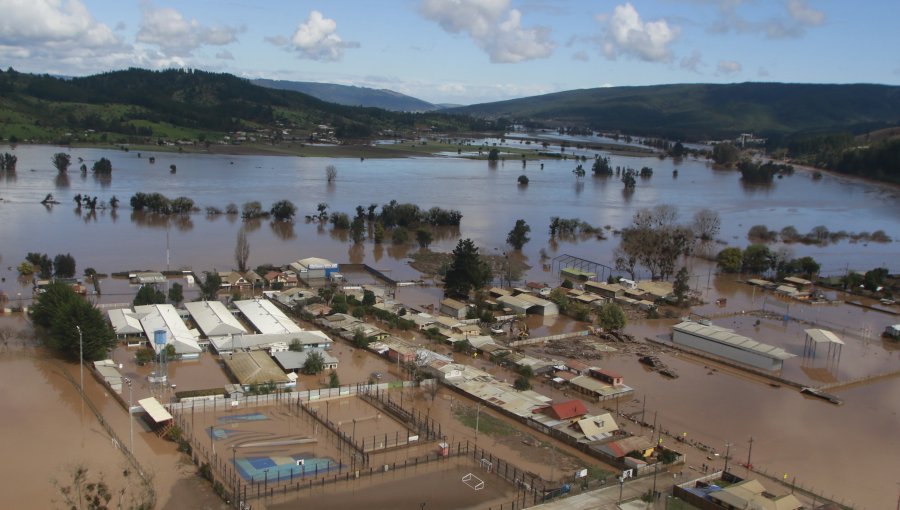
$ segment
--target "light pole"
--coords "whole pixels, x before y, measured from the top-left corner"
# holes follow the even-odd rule
[[[723,477],[725,473],[726,474],[727,474],[727,470],[730,453],[730,448],[731,444],[730,442],[726,442],[726,450],[725,463],[723,471]]]
[[[132,380],[128,378],[123,377],[122,380],[127,384],[129,391],[129,401],[128,412],[129,416],[130,436],[130,446],[129,448],[132,455],[134,455],[133,442],[133,427],[132,404],[133,397],[132,392]]]
[[[477,440],[479,429],[480,409],[481,404],[477,402],[476,407],[476,432],[475,430],[476,440]]]
[[[80,371],[80,381],[82,396],[83,400],[84,389],[83,384],[83,342],[82,331],[79,325],[75,325],[77,332],[78,330],[79,340],[79,349]]]

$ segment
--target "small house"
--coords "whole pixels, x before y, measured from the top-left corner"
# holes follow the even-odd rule
[[[449,298],[448,298],[441,301],[440,308],[440,312],[451,317],[458,319],[465,319],[468,311],[468,305],[459,301]]]

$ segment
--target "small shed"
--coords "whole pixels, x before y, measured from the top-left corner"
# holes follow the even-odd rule
[[[451,317],[458,319],[463,319],[467,316],[468,305],[454,299],[446,298],[440,302],[440,312]]]

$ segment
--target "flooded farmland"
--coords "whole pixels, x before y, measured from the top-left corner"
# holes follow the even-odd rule
[[[818,181],[802,170],[765,188],[743,186],[736,172],[715,170],[704,162],[612,157],[613,165],[652,166],[657,172],[627,197],[616,179],[574,178],[572,161],[545,161],[545,167],[508,161],[491,170],[486,162],[444,158],[363,161],[259,156],[157,155],[153,165],[135,153],[89,149],[65,150],[88,161],[108,156],[115,168],[111,183],[73,173],[59,180],[49,158],[61,148],[18,146],[18,174],[0,182],[1,289],[13,303],[30,304],[32,284],[18,280],[15,267],[29,251],[73,254],[80,272],[91,266],[104,273],[141,269],[190,268],[197,271],[230,269],[236,233],[244,227],[251,243],[250,266],[268,262],[282,264],[307,256],[371,265],[402,281],[421,277],[407,262],[414,245],[351,245],[345,232],[301,219],[323,201],[331,210],[351,213],[356,206],[392,200],[458,209],[464,214],[460,228],[437,234],[432,251],[451,251],[459,236],[473,238],[485,253],[501,255],[509,251],[503,240],[517,218],[532,225],[532,239],[521,254],[530,267],[524,278],[556,284],[549,260],[541,262],[541,249],[551,257],[568,254],[610,265],[617,239],[549,239],[545,229],[550,217],[577,218],[614,230],[626,226],[637,209],[663,203],[676,204],[684,222],[699,208],[712,207],[722,215],[722,242],[745,246],[748,227],[760,223],[776,230],[792,224],[802,233],[821,223],[836,231],[883,230],[894,239],[900,237],[900,192],[893,188],[826,175]],[[688,356],[662,352],[661,357],[682,375],[674,382],[648,371],[629,354],[602,354],[597,363],[622,373],[637,390],[634,402],[620,402],[622,412],[639,413],[646,396],[645,420],[652,412],[664,429],[722,448],[731,441],[734,458],[745,462],[753,436],[752,464],[780,475],[784,474],[872,510],[894,502],[893,474],[900,471],[898,443],[891,440],[900,426],[900,378],[887,379],[835,391],[846,403],[839,407]],[[817,385],[900,368],[900,350],[877,335],[897,317],[849,306],[791,304],[727,277],[715,277],[707,262],[691,260],[692,282],[709,304],[694,309],[720,325],[800,354],[806,323],[743,314],[761,309],[836,330],[847,343],[837,366],[805,365],[800,358],[787,362],[783,376]],[[7,452],[21,452],[22,467],[7,466],[5,477],[23,487],[6,506],[20,506],[54,492],[45,459],[53,457],[53,467],[79,461],[90,448],[90,462],[113,482],[122,458],[87,415],[83,436],[77,393],[33,354],[7,352],[2,360],[4,388],[2,422]],[[201,508],[216,508],[221,503],[173,446],[140,427],[136,432],[137,456],[154,470],[160,507],[175,508],[185,500]],[[177,219],[131,212],[127,199],[137,191],[192,197],[201,208],[258,200],[265,206],[284,197],[298,205],[300,218],[292,225],[261,221],[244,223],[232,215],[208,216],[201,212]],[[897,243],[840,243],[824,246],[791,245],[794,256],[814,256],[828,275],[883,266],[897,272],[900,249]],[[390,382],[401,375],[382,360],[338,342],[341,383],[363,382],[377,372]],[[170,376],[181,390],[225,385],[228,378],[214,358],[204,355],[201,360],[170,364]],[[310,501],[333,501],[336,509],[387,496],[406,483],[386,476],[385,484],[360,483],[345,500],[330,489],[310,495]],[[92,381],[88,392],[122,437],[130,426],[121,406]],[[124,279],[104,278],[100,303],[130,303],[137,289]],[[153,368],[134,366],[132,352],[121,347],[112,356],[139,382],[134,399],[152,394],[145,378]],[[75,210],[72,198],[79,193],[123,200],[123,207],[91,214]],[[533,337],[580,329],[584,326],[563,318],[528,317]],[[442,294],[437,287],[401,287],[397,299],[416,305],[436,305]],[[639,338],[666,336],[675,318],[635,322],[626,330]],[[452,470],[417,474],[417,482],[404,485],[417,496],[437,491],[437,479],[461,476]],[[518,455],[514,442],[485,437],[478,439],[501,456]],[[439,399],[429,409],[441,423],[455,424],[448,400]],[[519,460],[527,469],[552,475],[550,467],[522,454]],[[316,388],[326,383],[321,376],[300,376],[300,388]],[[331,162],[338,166],[338,180],[328,185],[323,168]],[[46,208],[38,203],[50,191],[61,204]],[[516,176],[525,172],[531,180],[526,188],[515,185]],[[482,505],[459,494],[458,507]],[[457,439],[471,433],[459,424],[451,435]],[[31,381],[24,391],[8,389],[17,381]],[[723,309],[713,304],[719,296],[729,300]],[[169,174],[169,163],[178,165],[178,175]],[[195,288],[187,288],[187,299],[197,296]],[[690,465],[706,461],[689,456]]]

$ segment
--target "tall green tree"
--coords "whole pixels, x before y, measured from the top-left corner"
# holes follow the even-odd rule
[[[83,347],[84,361],[92,361],[106,358],[110,349],[115,345],[114,333],[100,311],[91,304],[76,294],[71,287],[60,283],[52,283],[37,299],[33,312],[33,321],[48,331],[47,344],[71,360],[78,360],[80,343]]]
[[[293,221],[297,208],[290,200],[281,200],[274,203],[271,208],[270,213],[276,221]]]
[[[531,230],[530,226],[522,219],[518,219],[513,228],[508,234],[506,242],[516,250],[521,250],[524,245],[530,240],[529,234]]]
[[[452,253],[452,260],[449,268],[444,278],[444,286],[446,294],[458,296],[468,296],[470,291],[480,289],[490,282],[492,276],[490,268],[481,258],[473,241],[469,238],[460,240]]]
[[[158,304],[166,304],[166,295],[161,291],[152,285],[142,285],[135,297],[133,301],[133,305],[136,306]]]
[[[54,257],[54,273],[57,278],[73,278],[76,273],[76,262],[73,256],[67,253],[68,254],[59,254]]]
[[[217,272],[206,272],[204,282],[200,284],[200,289],[203,299],[214,300],[217,298],[217,294],[221,286],[222,279]]]
[[[420,247],[420,248],[427,249],[433,240],[433,235],[430,229],[422,227],[416,231],[416,239]]]
[[[743,253],[741,249],[736,247],[727,247],[719,252],[716,258],[717,263],[720,270],[727,273],[739,273],[743,267]]]
[[[324,358],[321,352],[313,350],[309,352],[305,361],[301,369],[302,373],[309,375],[313,375],[321,373],[325,369]]]
[[[673,286],[673,293],[679,305],[682,305],[685,301],[690,290],[688,281],[690,276],[686,267],[684,266],[676,273]]]
[[[168,297],[169,301],[177,306],[184,300],[183,287],[181,284],[176,282],[170,288],[168,292]]]
[[[761,274],[765,273],[771,268],[772,254],[768,247],[762,244],[754,244],[749,246],[744,250],[742,259],[743,263],[742,267],[742,271],[746,273]]]

